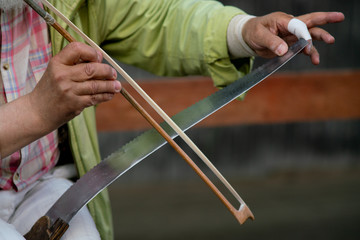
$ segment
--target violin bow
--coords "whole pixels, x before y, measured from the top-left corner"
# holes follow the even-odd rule
[[[240,204],[239,210],[235,208],[211,181],[191,159],[146,111],[123,87],[120,92],[131,104],[160,134],[181,156],[193,169],[200,177],[212,190],[235,217],[242,225],[248,218],[255,219],[251,211],[246,204],[235,190],[210,161],[192,141],[160,107],[156,104],[134,80],[102,49],[51,4],[46,0],[41,0],[41,2],[60,18],[72,29],[80,35],[82,39],[95,49],[101,52],[105,60],[119,73],[123,76],[123,77],[146,101],[169,125],[190,147],[210,169],[230,192]],[[32,0],[23,0],[32,8],[51,26],[55,28],[62,36],[70,42],[76,41],[74,37],[69,34],[52,16]]]

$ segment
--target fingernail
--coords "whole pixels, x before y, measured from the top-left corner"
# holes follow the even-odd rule
[[[120,92],[121,88],[121,86],[120,82],[115,80],[114,82],[115,92]]]
[[[285,54],[287,50],[287,46],[285,44],[281,44],[276,48],[275,53],[276,54],[279,56],[281,56]]]
[[[97,52],[98,62],[102,62],[102,55],[98,50]]]
[[[310,56],[311,52],[312,44],[311,46],[310,44],[306,46],[306,54],[309,54]]]
[[[112,68],[113,78],[113,79],[117,79],[117,74],[116,70]]]
[[[335,43],[335,38],[333,36],[329,36],[328,41],[330,43]]]

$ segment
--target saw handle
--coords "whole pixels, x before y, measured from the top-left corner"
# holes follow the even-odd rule
[[[50,221],[49,217],[45,216],[43,216],[35,223],[29,232],[24,235],[25,240],[60,240],[64,233],[65,233],[69,226],[67,223],[60,219],[57,219],[54,224],[50,227]]]

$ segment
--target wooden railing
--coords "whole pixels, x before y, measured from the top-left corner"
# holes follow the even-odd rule
[[[343,71],[328,72],[290,73],[277,73],[270,77],[248,92],[244,101],[234,101],[197,125],[198,126],[224,126],[247,123],[274,123],[327,120],[334,119],[360,119],[360,70]],[[190,77],[186,78],[163,79],[144,82],[139,81],[141,86],[167,114],[171,116],[216,91],[210,78],[202,77]],[[137,130],[149,128],[148,124],[139,114],[121,95],[117,95],[112,101],[98,105],[96,112],[98,131],[114,131]],[[135,93],[130,86],[123,84],[132,93],[143,106],[148,106]],[[149,112],[157,121],[162,122],[150,108],[146,107]]]

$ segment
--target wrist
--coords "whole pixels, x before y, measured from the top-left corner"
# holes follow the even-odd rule
[[[48,118],[50,117],[43,113],[46,112],[42,107],[42,104],[37,101],[36,95],[35,91],[33,91],[23,97],[26,98],[25,104],[27,105],[28,112],[27,110],[27,116],[29,116],[29,120],[30,126],[34,126],[36,128],[35,132],[40,135],[45,135],[55,129],[56,127],[51,125],[52,120]]]
[[[247,57],[256,56],[256,54],[248,45],[243,38],[243,36],[242,31],[245,24],[251,19],[255,17],[256,16],[248,15],[237,15],[231,20],[228,26],[227,33],[227,40],[228,50],[231,58],[242,58]]]
[[[0,106],[0,122],[3,124],[0,124],[0,153],[3,158],[8,156],[14,152],[29,144],[39,138],[47,134],[49,130],[46,126],[46,123],[42,120],[34,109],[31,103],[31,98],[29,94],[27,94],[13,101]]]

